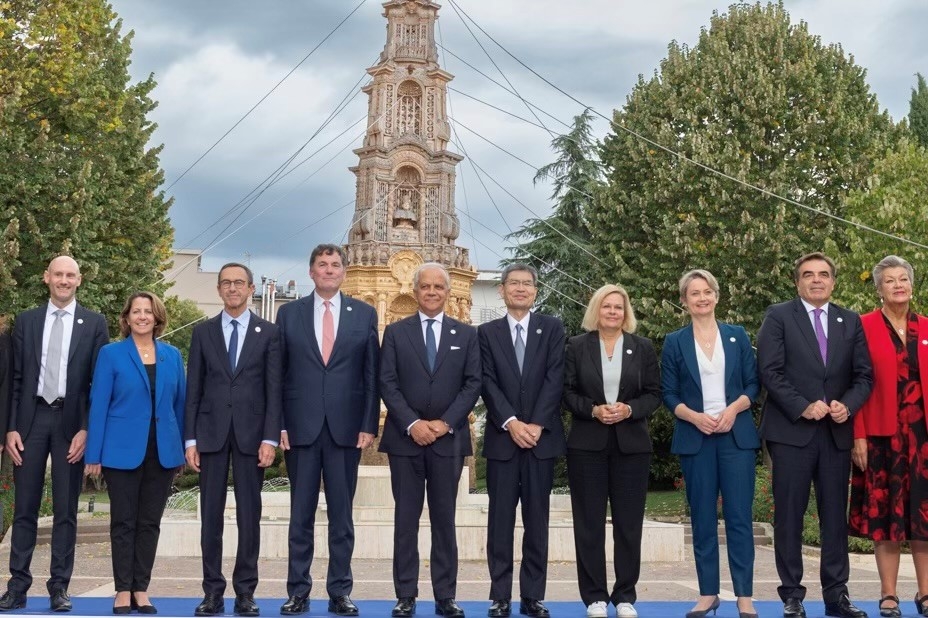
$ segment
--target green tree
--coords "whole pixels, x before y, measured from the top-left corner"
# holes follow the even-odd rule
[[[121,34],[121,23],[106,0],[10,0],[0,4],[0,230],[6,230],[0,242],[0,284],[5,292],[0,299],[0,313],[13,313],[40,302],[47,294],[40,276],[51,257],[62,252],[73,255],[81,264],[84,280],[80,294],[82,302],[106,314],[115,333],[117,315],[127,294],[144,287],[161,294],[165,285],[157,283],[162,266],[169,258],[173,232],[167,216],[170,203],[158,189],[164,178],[158,162],[160,147],[146,147],[155,126],[145,117],[155,106],[149,95],[155,84],[151,77],[137,84],[128,83],[132,36]]]
[[[875,229],[928,245],[928,200],[928,152],[910,142],[902,141],[896,148],[887,152],[886,156],[877,162],[864,187],[849,194],[847,200],[847,215],[849,219]],[[842,297],[849,306],[861,312],[871,311],[880,304],[872,279],[872,267],[886,255],[895,254],[909,261],[915,270],[917,284],[928,276],[928,250],[862,229],[852,228],[847,233],[849,250],[842,260],[844,268],[838,279]],[[927,305],[919,300],[918,290],[925,290],[924,286],[918,286],[915,297],[916,309],[923,313]]]
[[[898,133],[867,84],[866,73],[838,44],[826,45],[801,22],[793,23],[781,4],[733,4],[725,14],[714,13],[693,48],[673,42],[652,78],[641,76],[622,109],[614,112],[614,125],[604,141],[601,158],[606,168],[607,186],[590,219],[594,243],[610,253],[617,266],[626,264],[634,275],[625,281],[640,319],[640,331],[660,345],[664,335],[689,321],[679,302],[678,279],[687,269],[706,268],[718,277],[722,291],[717,316],[756,332],[767,305],[793,297],[792,261],[806,251],[825,250],[840,260],[847,247],[846,228],[825,217],[758,191],[748,185],[798,201],[814,209],[838,215],[846,214],[845,197],[849,191],[863,188],[874,164]],[[666,485],[679,473],[668,449],[673,417],[662,409],[651,423],[655,449],[651,480]],[[664,151],[664,147],[728,175],[727,179]]]
[[[185,363],[188,357],[193,327],[201,321],[207,318],[206,314],[202,312],[194,301],[187,299],[181,299],[176,296],[167,296],[164,300],[168,317],[168,325],[162,340],[178,348],[181,352]]]
[[[539,169],[534,179],[536,183],[547,179],[554,185],[551,199],[556,202],[551,215],[544,219],[530,218],[522,227],[507,236],[507,240],[519,243],[508,248],[514,257],[502,263],[522,262],[530,264],[538,270],[540,282],[536,304],[541,311],[562,318],[568,335],[578,333],[587,301],[594,289],[601,285],[600,265],[584,251],[595,255],[587,223],[587,213],[602,182],[603,172],[597,153],[600,145],[592,136],[592,116],[589,109],[575,117],[569,133],[554,137],[551,144],[558,157],[555,161]]]
[[[921,73],[917,73],[917,86],[912,89],[912,93],[910,101],[909,126],[912,133],[920,146],[928,149],[928,84]]]

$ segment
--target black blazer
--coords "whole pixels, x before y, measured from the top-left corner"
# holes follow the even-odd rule
[[[5,434],[9,421],[11,398],[12,366],[11,351],[12,341],[10,333],[5,331],[0,334],[0,430]]]
[[[650,340],[630,333],[624,333],[622,350],[623,362],[617,401],[631,405],[632,417],[612,426],[604,425],[592,416],[593,406],[607,403],[604,391],[599,336],[596,330],[568,339],[565,366],[564,406],[574,415],[567,443],[568,449],[598,451],[606,448],[609,431],[615,431],[620,452],[627,454],[653,452],[647,421],[660,404],[660,374],[656,353]]]
[[[853,446],[853,418],[843,423],[836,423],[829,417],[817,422],[803,418],[801,414],[813,400],[838,400],[848,407],[852,417],[868,398],[872,388],[872,367],[859,315],[832,303],[828,312],[828,365],[823,363],[812,324],[800,299],[796,299],[769,307],[757,336],[758,361],[761,383],[767,390],[760,426],[761,437],[766,440],[796,446],[804,446],[811,441],[818,423],[828,423],[837,448],[847,450]]]
[[[334,345],[328,364],[323,364],[314,326],[314,311],[316,295],[312,293],[308,296],[284,305],[279,310],[276,321],[280,329],[283,370],[283,429],[287,430],[290,444],[296,446],[311,445],[317,440],[325,420],[335,442],[343,447],[356,448],[360,432],[377,435],[380,409],[377,382],[379,355],[376,311],[367,303],[341,294],[338,328]]]
[[[61,426],[65,438],[70,441],[79,430],[86,430],[88,426],[90,385],[99,350],[109,342],[108,328],[103,315],[90,311],[78,304],[75,311],[67,368],[67,385],[64,405],[61,411],[62,421]],[[7,431],[17,431],[24,440],[31,428],[36,408],[36,399],[41,368],[42,338],[48,304],[44,303],[37,307],[23,312],[17,316],[13,331],[13,372],[11,409]]]
[[[519,449],[502,425],[513,416],[522,422],[538,424],[544,428],[536,446],[530,450],[539,459],[550,459],[566,453],[566,442],[561,413],[561,403],[564,379],[564,353],[565,335],[562,321],[553,317],[532,313],[526,334],[526,346],[522,373],[519,370],[507,317],[487,322],[478,328],[483,380],[482,395],[487,408],[487,420],[485,429],[483,454],[487,459],[510,460]]]
[[[439,456],[467,456],[472,454],[468,417],[479,397],[481,388],[481,361],[476,329],[444,315],[434,373],[429,371],[422,328],[418,312],[386,327],[381,352],[380,385],[381,396],[387,409],[383,435],[379,450],[393,455],[414,456],[429,447]],[[445,421],[453,430],[437,440],[428,447],[420,447],[407,433],[407,427],[417,419]]]
[[[194,328],[188,360],[186,405],[184,424],[184,440],[197,440],[197,451],[205,453],[217,452],[224,447],[232,430],[240,450],[245,454],[256,455],[262,440],[280,441],[282,396],[281,385],[281,361],[278,327],[252,313],[234,374],[231,369],[222,328],[221,314]]]

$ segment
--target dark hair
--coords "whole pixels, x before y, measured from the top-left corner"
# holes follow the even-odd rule
[[[128,321],[128,316],[130,312],[133,301],[139,298],[146,298],[151,302],[153,315],[156,323],[153,329],[153,338],[156,339],[162,335],[167,325],[167,314],[165,306],[159,297],[153,293],[146,291],[138,291],[129,296],[119,316],[119,325],[121,334],[125,338],[130,336],[131,330]]]
[[[799,257],[794,263],[793,273],[794,283],[798,283],[799,279],[800,267],[808,261],[817,260],[825,261],[828,264],[833,280],[836,276],[836,266],[833,260],[822,252],[812,252]]]
[[[248,284],[250,286],[254,284],[254,280],[253,273],[249,267],[243,264],[235,262],[230,262],[225,264],[221,267],[217,276],[217,283],[221,283],[222,272],[228,268],[241,268],[246,272]]]
[[[513,272],[522,271],[529,272],[533,279],[533,283],[537,285],[537,270],[532,266],[528,264],[520,262],[515,262],[509,264],[504,267],[501,273],[500,283],[505,284],[509,275]]]
[[[324,243],[316,246],[311,253],[309,263],[310,267],[312,267],[317,258],[321,255],[329,255],[338,254],[341,260],[343,266],[347,267],[348,263],[348,258],[346,252],[341,246],[333,244],[328,244]]]

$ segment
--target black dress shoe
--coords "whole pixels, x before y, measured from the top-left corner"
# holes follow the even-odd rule
[[[212,616],[224,614],[224,600],[222,595],[218,594],[206,594],[203,599],[203,600],[195,609],[194,616]]]
[[[139,605],[135,597],[134,592],[130,594],[130,609],[138,611],[141,614],[146,614],[150,615],[157,614],[158,612],[156,607],[150,603],[143,605]]]
[[[50,594],[50,607],[53,612],[68,612],[72,610],[72,604],[67,590],[63,589],[59,589]]]
[[[501,599],[497,600],[493,600],[487,612],[488,618],[508,618],[511,614],[511,603],[509,599]]]
[[[527,598],[522,597],[520,604],[520,614],[536,618],[549,618],[550,612],[540,600]]]
[[[415,597],[399,597],[390,615],[394,618],[409,618],[416,613],[416,601]]]
[[[847,594],[843,594],[837,602],[825,602],[825,612],[826,616],[831,616],[841,618],[867,618],[867,613],[853,605]]]
[[[331,597],[328,604],[328,612],[334,613],[340,616],[358,616],[359,612],[358,608],[347,595],[342,595]]]
[[[0,611],[10,611],[23,608],[26,606],[26,595],[7,590],[0,598]]]
[[[130,614],[132,609],[130,605],[124,605],[118,606],[114,605],[112,608],[112,613],[115,615],[126,615]]]
[[[463,609],[459,606],[458,606],[453,598],[448,598],[444,599],[440,599],[435,601],[435,614],[438,615],[453,618],[463,618],[465,615]]]
[[[801,599],[794,597],[789,597],[784,603],[783,614],[784,618],[806,618],[806,613]]]
[[[309,606],[308,595],[294,595],[289,597],[287,601],[280,607],[280,615],[299,615],[305,613],[309,610]]]
[[[239,616],[254,617],[259,616],[260,610],[254,599],[253,594],[237,594],[234,604],[234,614]]]

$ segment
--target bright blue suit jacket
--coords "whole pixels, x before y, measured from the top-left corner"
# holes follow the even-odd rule
[[[662,396],[665,406],[672,412],[681,403],[698,412],[702,412],[703,396],[692,324],[666,335],[662,351]],[[726,404],[730,404],[745,394],[752,402],[757,398],[760,386],[756,359],[748,336],[743,327],[718,322],[725,358],[725,388]],[[701,449],[704,436],[694,425],[675,417],[675,425],[670,452],[675,454],[690,455],[698,453]],[[742,449],[756,449],[761,446],[751,412],[747,410],[738,414],[731,431],[736,445]]]
[[[90,396],[90,414],[85,463],[120,469],[133,469],[141,465],[146,453],[152,412],[150,384],[147,373],[132,338],[106,345],[100,351],[94,373]],[[185,462],[182,436],[184,421],[186,381],[183,362],[179,349],[162,342],[156,342],[156,385],[155,404],[156,430],[159,460],[165,468],[180,466]]]

